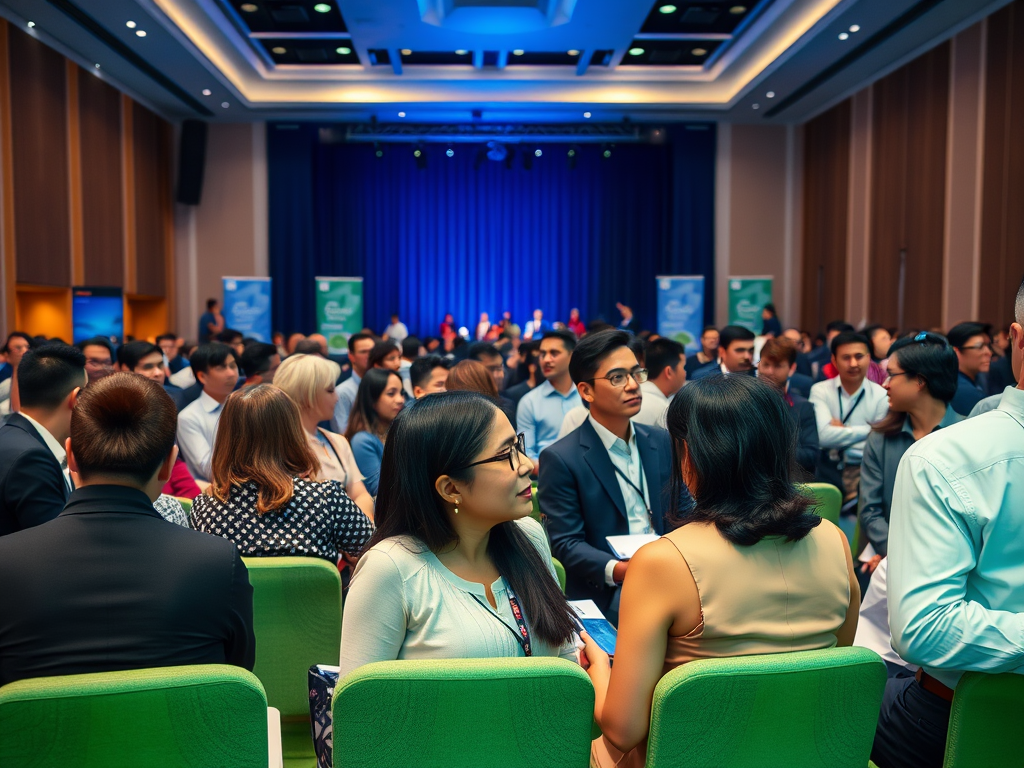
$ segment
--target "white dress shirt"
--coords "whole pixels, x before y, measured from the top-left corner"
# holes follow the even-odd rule
[[[832,379],[816,383],[811,387],[809,400],[814,407],[819,437],[819,444],[822,449],[839,449],[844,451],[844,458],[847,464],[861,464],[865,442],[873,424],[884,418],[888,411],[888,397],[884,388],[865,378],[860,388],[851,395],[846,392],[838,376]],[[832,419],[845,419],[845,426],[838,427],[831,424]]]
[[[21,411],[21,415],[29,422],[42,438],[47,448],[51,451],[61,468],[69,491],[74,488],[71,481],[70,472],[68,468],[66,451],[46,428],[26,413]]]
[[[666,419],[670,398],[666,396],[654,382],[649,380],[641,384],[642,402],[640,411],[633,417],[633,421],[649,426],[654,426],[666,429]]]
[[[401,322],[388,325],[384,332],[384,333],[390,341],[396,342],[400,345],[409,336],[409,332],[407,326]]]
[[[223,405],[207,394],[204,390],[197,399],[183,409],[178,416],[177,441],[180,453],[194,478],[209,482],[211,475],[212,454],[217,428]]]
[[[580,405],[573,408],[565,414],[557,439],[560,440],[571,432],[580,427],[589,418],[589,411],[584,405]]]

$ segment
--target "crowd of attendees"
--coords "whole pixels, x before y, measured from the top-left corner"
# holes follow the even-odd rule
[[[965,321],[946,331],[830,323],[819,337],[785,325],[768,305],[760,335],[740,326],[705,327],[697,351],[640,328],[631,308],[620,304],[621,323],[548,322],[539,308],[521,329],[507,313],[494,325],[484,313],[471,336],[447,314],[436,336],[414,337],[396,314],[380,336],[367,329],[348,338],[347,354],[332,356],[322,334],[277,334],[266,344],[226,327],[215,299],[200,320],[197,344],[170,333],[117,346],[100,337],[73,345],[14,332],[5,341],[0,379],[0,583],[0,685],[22,678],[185,664],[224,663],[253,667],[252,591],[242,557],[297,555],[327,559],[350,576],[341,638],[341,675],[369,662],[398,659],[556,655],[582,664],[593,681],[602,736],[592,745],[595,766],[643,765],[654,688],[665,671],[695,659],[863,645],[881,654],[890,672],[871,757],[882,768],[941,765],[953,688],[963,671],[1018,671],[1024,664],[1024,565],[1015,542],[1024,519],[1024,382],[1024,283],[1006,329]],[[618,629],[615,663],[578,625],[567,599],[592,599]],[[842,528],[817,516],[801,482],[834,484],[859,532],[852,546]],[[615,556],[607,537],[631,534],[657,536],[628,560]],[[565,566],[565,593],[557,586],[552,556]],[[535,490],[543,523],[531,516]]]

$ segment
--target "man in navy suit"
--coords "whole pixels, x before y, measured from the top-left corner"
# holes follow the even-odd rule
[[[21,407],[19,413],[11,414],[0,428],[0,536],[35,526],[56,518],[63,509],[72,489],[66,461],[65,444],[70,434],[71,416],[79,390],[87,384],[85,355],[77,349],[63,344],[48,344],[25,353],[17,370],[17,376]]]
[[[783,337],[768,340],[762,349],[756,375],[776,387],[780,392],[788,405],[790,415],[798,429],[798,440],[796,454],[796,462],[813,477],[816,472],[820,451],[817,424],[813,405],[794,388],[792,378],[795,374],[797,353],[796,345],[788,338]]]
[[[545,515],[553,553],[566,568],[566,595],[571,599],[592,599],[613,623],[617,623],[619,589],[628,567],[628,560],[618,560],[607,543],[606,536],[651,533],[662,534],[670,527],[665,518],[675,510],[669,500],[672,452],[668,431],[635,423],[631,419],[641,410],[641,386],[648,371],[640,367],[629,346],[631,337],[626,331],[612,330],[589,335],[576,346],[569,371],[580,395],[591,413],[581,426],[541,452],[538,494],[541,512]]]
[[[754,375],[753,358],[755,337],[754,333],[745,327],[732,325],[724,328],[720,331],[719,358],[719,364],[715,366],[709,365],[701,368],[694,373],[692,377],[693,381],[713,375],[726,374]]]

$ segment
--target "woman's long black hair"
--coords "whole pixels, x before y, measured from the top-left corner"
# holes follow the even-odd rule
[[[697,478],[690,490],[695,503],[680,522],[712,522],[726,540],[741,545],[754,545],[767,536],[780,535],[791,541],[801,540],[822,521],[819,515],[806,511],[812,500],[798,492],[790,479],[795,460],[796,428],[778,391],[756,378],[742,375],[716,375],[692,382],[679,391],[670,404],[667,414],[667,426],[673,442],[673,480],[676,488],[682,488],[681,460],[685,443]]]
[[[366,547],[396,536],[414,536],[436,554],[448,549],[459,540],[443,501],[435,487],[436,479],[446,474],[458,480],[473,482],[474,467],[455,473],[453,469],[472,463],[487,446],[498,409],[488,398],[474,392],[454,391],[428,395],[404,409],[391,425],[382,458],[379,489],[375,509],[376,532]],[[506,521],[491,529],[487,551],[498,570],[518,597],[534,633],[549,644],[557,646],[571,639],[574,628],[572,611],[537,549],[515,521]]]

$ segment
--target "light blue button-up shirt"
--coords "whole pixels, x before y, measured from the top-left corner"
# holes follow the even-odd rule
[[[577,406],[582,406],[582,401],[575,386],[565,396],[558,392],[549,381],[546,380],[522,397],[517,408],[516,419],[518,428],[525,436],[526,453],[534,462],[538,459],[540,452],[557,440],[565,414]]]
[[[1024,522],[1024,390],[1007,389],[997,409],[926,436],[909,448],[898,468],[890,522],[888,580],[889,615],[893,647],[906,660],[919,666],[952,689],[964,671],[1024,673]]]
[[[210,481],[211,475],[212,453],[218,424],[223,405],[211,397],[204,390],[197,399],[188,405],[178,416],[177,441],[180,453],[193,477],[198,480]]]
[[[337,387],[338,398],[331,423],[332,431],[338,434],[344,434],[347,429],[348,420],[357,395],[361,377],[353,371],[351,377]]]

